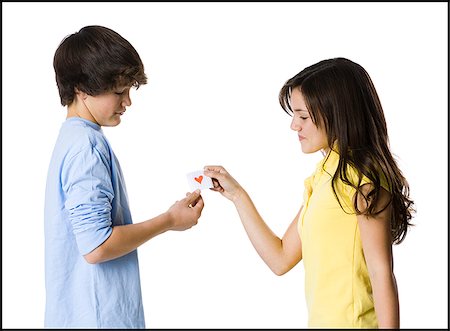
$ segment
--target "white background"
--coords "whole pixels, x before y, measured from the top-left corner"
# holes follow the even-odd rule
[[[304,179],[312,172],[321,154],[303,155],[295,133],[289,129],[290,119],[278,104],[278,92],[285,81],[307,66],[326,58],[343,56],[361,64],[371,74],[384,108],[393,152],[411,187],[411,194],[418,210],[413,227],[402,244],[394,247],[395,269],[399,289],[402,328],[448,328],[447,121],[448,3],[438,3],[6,3],[2,2],[2,323],[4,328],[42,328],[45,298],[43,208],[47,167],[58,131],[65,118],[65,108],[60,105],[52,64],[54,53],[62,38],[86,25],[97,24],[112,28],[132,43],[140,54],[150,82],[131,94],[133,103],[117,127],[104,129],[122,165],[135,223],[146,220],[163,212],[189,190],[185,175],[208,164],[222,164],[247,189],[263,217],[276,234],[281,237],[298,210],[302,199]],[[198,225],[186,232],[166,232],[138,248],[140,263],[145,315],[148,328],[303,328],[308,324],[304,295],[304,272],[302,262],[283,277],[275,276],[258,256],[247,238],[233,204],[215,192],[203,191],[205,206]]]

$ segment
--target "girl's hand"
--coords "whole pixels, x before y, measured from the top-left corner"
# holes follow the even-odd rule
[[[240,197],[244,191],[244,190],[238,182],[221,166],[204,166],[204,174],[209,177],[211,177],[214,186],[211,190],[219,192],[225,197],[233,202],[237,201]]]

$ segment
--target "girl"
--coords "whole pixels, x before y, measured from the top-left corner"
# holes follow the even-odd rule
[[[291,129],[297,132],[303,153],[323,152],[324,157],[310,177],[305,180],[304,203],[281,239],[275,235],[262,219],[245,189],[221,166],[205,166],[205,174],[213,179],[214,189],[234,203],[248,236],[259,255],[275,274],[281,275],[292,269],[302,259],[305,271],[305,294],[309,314],[308,323],[310,327],[324,327],[399,328],[399,305],[397,288],[393,268],[392,244],[398,244],[405,238],[413,211],[413,202],[409,197],[409,186],[390,151],[386,124],[381,104],[371,79],[363,67],[345,58],[336,58],[321,61],[303,70],[285,83],[279,94],[279,100],[282,107],[292,118]]]

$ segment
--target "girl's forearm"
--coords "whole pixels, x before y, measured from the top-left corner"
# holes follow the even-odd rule
[[[393,273],[388,274],[373,276],[372,285],[375,307],[379,328],[392,328],[397,329],[400,327],[399,314],[399,304],[397,286],[395,277]]]
[[[283,262],[283,251],[282,240],[277,236],[273,232],[267,225],[261,217],[249,195],[243,189],[238,199],[234,199],[233,201],[245,230],[252,244],[260,256],[263,260],[275,274],[280,275],[286,272],[286,267]]]

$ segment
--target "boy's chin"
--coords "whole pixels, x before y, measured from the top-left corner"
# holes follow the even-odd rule
[[[104,123],[100,126],[107,127],[113,127],[117,126],[121,123],[121,119],[119,118],[114,120],[113,120],[106,122],[108,123]]]

